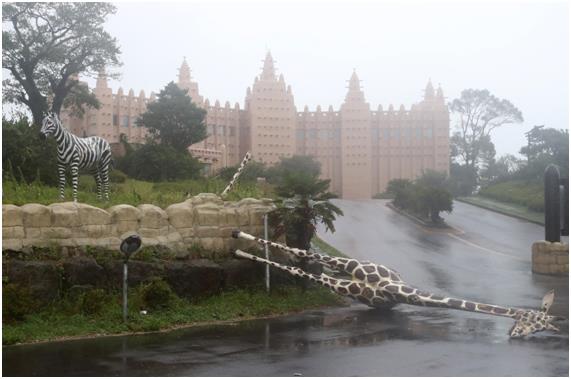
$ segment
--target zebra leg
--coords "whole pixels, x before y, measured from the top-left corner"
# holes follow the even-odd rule
[[[66,172],[66,168],[65,164],[61,163],[57,163],[58,168],[59,184],[60,195],[60,199],[65,199],[65,186],[66,178],[65,176]]]
[[[102,179],[99,171],[96,171],[92,173],[96,182],[97,190],[97,199],[101,199],[102,197]]]
[[[71,164],[72,185],[73,197],[73,201],[77,203],[77,199],[78,179],[78,172],[79,170],[77,161],[73,161]]]
[[[105,200],[109,200],[109,164],[107,164],[107,165],[101,168],[99,174],[101,177],[103,185],[104,198]]]

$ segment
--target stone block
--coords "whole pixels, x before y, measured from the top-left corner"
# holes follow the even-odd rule
[[[108,212],[104,210],[87,204],[79,203],[78,205],[78,209],[80,220],[80,225],[106,225],[111,223],[111,216]]]
[[[205,204],[209,203],[217,205],[221,205],[223,204],[223,200],[218,195],[210,193],[201,193],[195,196],[194,196],[188,200],[186,201],[188,201],[194,205],[198,205]]]
[[[204,250],[211,252],[220,252],[224,250],[224,242],[222,238],[200,238],[200,244]]]
[[[121,204],[122,205],[117,205],[110,207],[107,211],[111,216],[112,222],[116,223],[120,221],[124,221],[137,222],[141,219],[141,210],[133,206],[129,205]]]
[[[51,225],[51,214],[50,209],[46,206],[40,204],[30,203],[31,204],[26,204],[21,207],[23,214],[23,223],[26,228],[31,227],[46,227]]]
[[[48,206],[50,210],[51,214],[51,226],[58,227],[74,227],[80,225],[80,219],[77,205],[73,203],[58,203],[52,204]]]
[[[156,228],[148,228],[140,227],[138,233],[141,237],[153,238],[157,238],[160,236],[166,236],[168,233],[168,227]]]
[[[159,244],[158,240],[156,238],[142,237],[141,236],[142,242],[142,246],[155,246]]]
[[[113,250],[119,250],[120,245],[122,240],[116,237],[103,237],[105,238],[101,238],[93,239],[93,245],[98,246],[104,247]]]
[[[195,221],[197,225],[204,226],[219,226],[219,210],[215,207],[211,207],[209,203],[208,205],[200,205],[194,208],[195,216]]]
[[[195,233],[194,228],[182,228],[177,230],[183,239],[186,238],[191,238],[195,236]]]
[[[263,222],[264,216],[269,210],[267,207],[263,206],[254,206],[256,207],[251,207],[249,210],[249,224],[252,225],[263,225]]]
[[[94,239],[108,237],[112,236],[112,226],[110,225],[85,225],[80,228],[80,229],[85,232],[87,237],[90,238]]]
[[[51,239],[64,239],[71,238],[72,236],[72,231],[70,228],[64,227],[42,227],[44,228],[40,228],[41,232],[41,236],[42,238]]]
[[[41,233],[41,228],[37,227],[26,227],[25,230],[26,239],[40,239],[42,234]]]
[[[23,244],[23,240],[21,239],[3,239],[2,242],[2,250],[13,250],[18,251],[22,250]]]
[[[23,213],[22,208],[11,204],[2,205],[2,225],[6,227],[11,226],[20,226],[24,225],[23,220]]]
[[[181,203],[173,204],[166,208],[165,211],[167,214],[169,223],[178,229],[193,227],[194,216],[194,212],[193,208],[190,203],[186,202]]]
[[[2,229],[2,239],[20,239],[25,238],[25,232],[23,226],[3,226]]]
[[[239,224],[239,216],[236,208],[232,208],[228,207],[229,208],[223,208],[220,213],[220,225],[223,226],[233,226],[236,228]]]
[[[238,218],[238,226],[241,227],[246,226],[250,224],[250,220],[249,211],[247,207],[239,207],[241,208],[236,208],[236,214]]]
[[[141,212],[141,216],[140,223],[141,228],[160,228],[168,226],[168,216],[166,212],[162,209],[156,206],[149,204],[143,204],[138,206],[138,208]]]
[[[556,263],[559,264],[563,265],[564,264],[568,264],[569,260],[569,258],[568,254],[561,254],[556,257]]]
[[[197,226],[193,229],[195,229],[195,236],[199,238],[214,237],[219,237],[221,236],[220,232],[220,228],[216,226]]]
[[[127,232],[133,232],[129,234],[133,234],[136,233],[139,228],[139,222],[137,221],[133,221],[126,220],[122,221],[118,221],[115,225],[116,233],[119,235],[123,234]]]

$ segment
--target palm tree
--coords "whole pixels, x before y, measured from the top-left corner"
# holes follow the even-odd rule
[[[342,210],[329,201],[336,196],[328,191],[330,181],[318,179],[318,174],[309,172],[299,172],[285,171],[275,190],[279,198],[276,202],[277,208],[269,214],[269,219],[275,230],[275,237],[285,234],[287,245],[306,250],[310,248],[312,238],[315,234],[317,224],[321,223],[325,225],[327,231],[335,231],[334,222],[337,216],[343,216]]]

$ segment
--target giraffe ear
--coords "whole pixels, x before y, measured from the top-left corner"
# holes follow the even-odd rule
[[[543,297],[541,311],[544,312],[548,312],[548,311],[552,305],[554,300],[554,290],[552,289]]]

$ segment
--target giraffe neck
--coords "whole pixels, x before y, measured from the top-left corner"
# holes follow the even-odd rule
[[[461,299],[436,295],[415,289],[412,294],[406,295],[409,303],[422,306],[435,307],[454,309],[465,311],[481,313],[498,316],[513,318],[519,313],[520,313],[524,310],[517,308],[506,307],[495,305],[482,303]]]
[[[247,164],[251,158],[251,156],[250,152],[247,152],[240,166],[227,186],[223,191],[220,196],[223,197],[227,195],[227,194],[232,188],[244,169]]]

